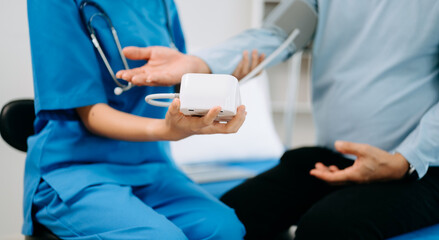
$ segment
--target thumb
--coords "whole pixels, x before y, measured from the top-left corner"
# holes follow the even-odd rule
[[[180,100],[177,98],[175,98],[172,102],[168,110],[168,111],[171,115],[175,115],[174,116],[179,114],[180,110]]]
[[[125,47],[123,50],[123,54],[128,58],[132,60],[147,60],[151,57],[152,49],[153,48],[149,47],[144,48],[129,46],[131,47]]]
[[[365,144],[362,144],[350,142],[340,141],[336,141],[334,145],[336,150],[339,152],[343,154],[351,154],[356,156],[360,156],[363,155],[365,146]]]

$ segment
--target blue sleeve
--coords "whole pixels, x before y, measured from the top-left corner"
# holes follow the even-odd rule
[[[96,53],[85,29],[82,25],[77,4],[72,0],[47,0],[43,1],[35,0],[28,0],[28,13],[34,83],[36,113],[40,118],[53,119],[69,119],[75,116],[74,108],[91,105],[98,103],[106,103],[107,99],[102,81],[102,75],[100,70]]]
[[[204,60],[210,68],[212,73],[221,74],[231,74],[242,59],[242,53],[246,50],[250,52],[254,49],[258,50],[259,54],[264,53],[267,57],[273,52],[285,41],[287,37],[285,33],[278,29],[270,28],[262,28],[258,29],[250,29],[214,47],[202,50],[193,54],[194,55]],[[287,48],[275,59],[269,65],[274,65],[289,58],[294,53],[295,49],[294,44],[291,44],[291,46]]]
[[[193,54],[194,55],[204,60],[210,68],[213,73],[231,74],[242,59],[242,53],[246,50],[250,52],[254,49],[258,50],[259,54],[264,53],[267,57],[277,49],[288,37],[284,31],[276,27],[264,26],[263,28],[257,29],[250,29],[218,45],[211,48],[202,50]],[[275,65],[286,60],[294,54],[296,50],[293,42],[289,47],[285,49],[282,53],[269,64],[269,66]],[[304,0],[317,11],[318,9],[316,0]],[[284,5],[292,4],[295,0],[283,0],[281,4],[286,4]]]
[[[414,166],[420,178],[425,175],[430,165],[439,165],[439,103],[430,108],[422,118],[418,125],[403,142],[396,150],[406,158],[410,164]]]
[[[183,53],[186,53],[186,49],[185,40],[177,9],[177,8],[173,0],[170,0],[168,4],[169,8],[170,18],[172,29],[172,33],[174,37],[174,43],[179,51]]]

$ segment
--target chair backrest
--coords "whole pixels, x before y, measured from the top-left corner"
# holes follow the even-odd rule
[[[0,115],[0,133],[3,139],[10,145],[18,150],[26,152],[27,150],[27,138],[34,133],[34,128],[33,123],[35,119],[34,105],[34,101],[29,99],[23,99],[21,100],[15,100],[10,102],[3,106]]]

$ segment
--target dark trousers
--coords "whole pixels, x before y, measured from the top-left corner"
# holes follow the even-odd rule
[[[310,175],[309,172],[317,161],[329,165],[336,165],[341,169],[352,165],[353,161],[345,158],[340,154],[324,148],[313,147],[293,150],[286,152],[277,166],[247,181],[228,192],[220,199],[235,210],[238,216],[245,226],[247,231],[246,239],[262,239],[267,240],[274,239],[276,235],[285,231],[292,225],[297,225],[296,240],[311,239],[335,239],[339,240],[348,239],[361,240],[385,239],[434,224],[439,223],[439,167],[431,167],[428,172],[422,179],[415,181],[404,180],[366,184],[351,184],[340,186],[333,186]]]

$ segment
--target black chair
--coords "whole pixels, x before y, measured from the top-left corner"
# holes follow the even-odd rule
[[[34,133],[33,123],[35,119],[34,106],[34,100],[16,100],[10,102],[3,106],[1,111],[0,122],[0,132],[3,139],[11,146],[21,151],[26,152],[27,150],[27,138]]]
[[[0,133],[3,139],[11,146],[18,150],[25,152],[27,151],[27,138],[34,134],[33,123],[35,119],[34,105],[34,101],[30,99],[18,100],[12,101],[3,106],[0,115]],[[25,240],[60,240],[46,228],[40,224],[36,223],[34,227],[35,228],[33,236],[25,236]]]

